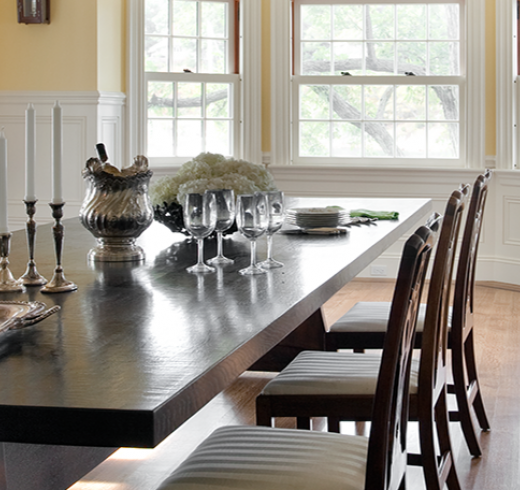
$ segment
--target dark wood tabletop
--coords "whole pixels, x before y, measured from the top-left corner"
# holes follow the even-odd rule
[[[276,234],[274,238],[274,257],[286,265],[261,276],[247,277],[236,273],[249,262],[249,243],[238,233],[225,238],[224,252],[236,262],[208,275],[192,275],[184,270],[196,260],[196,244],[155,222],[138,240],[147,255],[145,261],[135,263],[97,263],[87,261],[87,253],[95,244],[94,237],[75,219],[65,220],[63,265],[66,277],[78,285],[78,291],[44,295],[36,288],[27,288],[23,293],[0,293],[0,300],[43,301],[48,306],[61,305],[59,312],[35,325],[2,334],[0,348],[0,441],[19,443],[111,447],[119,446],[152,447],[156,445],[317,311],[333,295],[431,210],[429,199],[329,199],[294,200],[291,205],[315,205],[338,204],[347,209],[359,208],[398,211],[401,217],[396,221],[379,221],[376,225],[352,227],[348,234],[329,236]],[[50,280],[55,263],[51,225],[38,227],[35,258],[39,272]],[[25,232],[14,232],[11,242],[10,269],[17,278],[23,274],[27,261]],[[206,258],[216,254],[215,240],[206,240]],[[258,258],[265,258],[265,236],[258,241]],[[36,217],[49,211],[45,205],[40,205]]]

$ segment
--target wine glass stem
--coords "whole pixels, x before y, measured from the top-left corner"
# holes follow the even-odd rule
[[[256,240],[254,239],[252,240],[251,241],[251,267],[256,267]]]
[[[272,234],[267,234],[267,260],[273,259],[272,258]]]
[[[198,256],[198,263],[199,265],[204,263],[203,260],[203,255],[204,239],[199,239],[197,240]]]
[[[222,243],[223,239],[222,232],[217,232],[217,257],[222,257],[223,255],[223,248]]]

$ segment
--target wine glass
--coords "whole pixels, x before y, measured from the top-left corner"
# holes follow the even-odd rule
[[[269,217],[268,227],[266,232],[267,236],[267,259],[259,263],[259,266],[265,269],[271,269],[283,267],[283,263],[277,261],[272,258],[272,239],[274,234],[282,227],[284,216],[284,196],[282,191],[270,191],[265,193],[267,200],[267,202]]]
[[[244,236],[250,240],[251,246],[251,263],[247,268],[239,270],[239,273],[245,275],[253,275],[266,273],[266,270],[259,267],[256,262],[256,239],[267,231],[268,219],[267,200],[265,194],[261,193],[257,193],[253,195],[242,195],[238,196],[237,205],[237,213],[236,217],[238,229]]]
[[[206,265],[203,260],[203,251],[204,239],[214,231],[216,223],[216,212],[215,199],[214,195],[205,193],[204,195],[193,193],[186,195],[183,207],[183,214],[185,227],[193,237],[197,239],[198,251],[198,257],[197,264],[186,269],[191,273],[208,273],[215,272],[215,268]]]
[[[206,193],[214,194],[215,198],[217,218],[215,229],[217,236],[217,255],[213,258],[207,261],[209,264],[218,265],[223,265],[233,263],[233,259],[228,258],[223,255],[223,232],[229,229],[233,225],[235,218],[235,200],[234,191],[229,189],[220,189],[218,190],[208,190]]]

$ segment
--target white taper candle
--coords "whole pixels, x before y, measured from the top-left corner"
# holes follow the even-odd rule
[[[25,167],[26,173],[26,183],[24,200],[29,202],[36,200],[35,189],[35,144],[36,126],[35,111],[33,104],[29,104],[26,110],[26,163]]]
[[[8,233],[7,202],[7,142],[3,127],[0,131],[0,233]]]
[[[53,132],[53,142],[52,149],[53,147],[52,178],[52,203],[57,204],[63,202],[62,189],[62,111],[58,100],[56,102],[53,108],[52,128]]]

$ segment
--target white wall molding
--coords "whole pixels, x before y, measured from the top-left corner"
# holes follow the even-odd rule
[[[11,229],[23,227],[26,219],[25,208],[22,201],[25,193],[25,111],[29,103],[34,104],[36,115],[36,194],[39,201],[37,221],[42,222],[51,221],[50,212],[40,204],[49,202],[51,197],[51,122],[52,108],[58,99],[62,107],[63,123],[63,184],[65,203],[65,217],[77,216],[84,196],[84,185],[81,173],[88,158],[96,155],[95,144],[102,142],[106,144],[111,163],[117,166],[127,163],[123,159],[124,134],[123,126],[125,95],[120,93],[102,92],[79,92],[0,91],[0,127],[3,126],[8,142],[8,197],[9,221]]]
[[[291,69],[292,65],[291,54],[291,0],[271,0],[271,149],[270,162],[275,165],[288,165],[291,161]]]
[[[127,85],[128,101],[126,115],[126,133],[127,147],[125,148],[127,155],[134,155],[143,154],[144,150],[144,140],[145,120],[146,102],[142,96],[140,91],[144,86],[144,21],[144,1],[140,0],[127,0]]]
[[[341,167],[319,167],[271,165],[270,169],[279,188],[290,196],[330,197],[332,202],[335,197],[430,197],[433,201],[435,211],[443,212],[447,198],[456,187],[462,183],[472,183],[481,171],[474,169],[433,169]],[[494,281],[520,285],[520,235],[517,218],[520,214],[520,172],[512,170],[495,170],[487,201],[482,235],[479,250],[478,280]],[[374,264],[387,266],[388,277],[395,277],[399,262],[399,254],[403,244],[404,237],[377,259]],[[362,277],[370,277],[370,268],[361,273]]]
[[[467,129],[467,148],[466,155],[468,168],[482,168],[485,161],[485,58],[485,37],[481,34],[485,32],[485,0],[472,0],[467,3],[467,20],[466,24],[467,32],[467,101],[466,105],[467,109],[466,125]]]
[[[504,169],[514,168],[516,162],[515,141],[514,129],[516,114],[515,108],[517,103],[515,86],[516,60],[514,42],[514,24],[516,20],[516,0],[496,0],[496,30],[497,34],[496,45],[496,62],[497,126],[496,130],[497,136],[497,168]]]
[[[246,160],[258,163],[262,163],[262,82],[262,4],[261,0],[240,0],[240,18],[241,58],[240,62],[241,88],[241,108],[242,112],[241,121],[241,156]],[[247,36],[243,35],[247,31]]]

